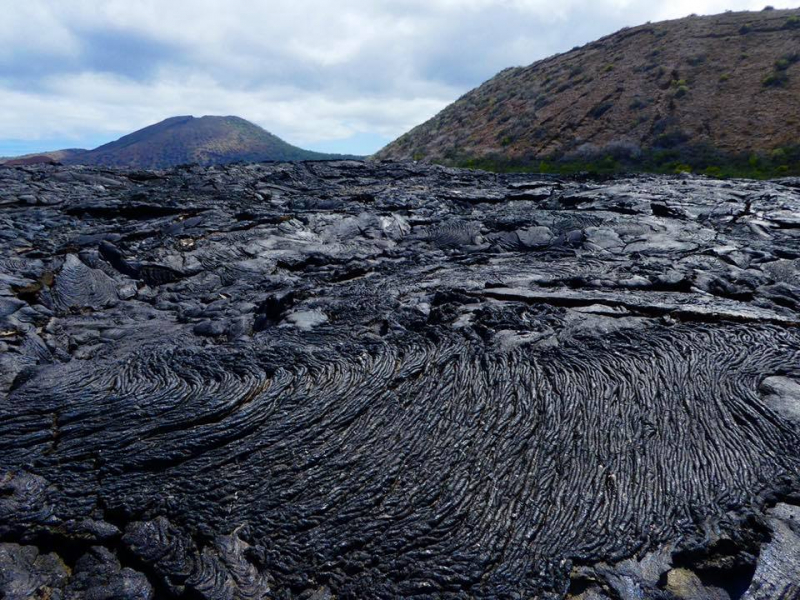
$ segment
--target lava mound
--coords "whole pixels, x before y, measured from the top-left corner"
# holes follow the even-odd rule
[[[125,171],[39,165],[0,168],[0,595],[6,598],[349,598],[796,599],[800,595],[800,181],[718,181],[688,176],[640,176],[599,181],[473,172],[415,164],[342,161]]]

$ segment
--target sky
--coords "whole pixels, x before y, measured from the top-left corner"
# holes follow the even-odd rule
[[[524,65],[583,44],[627,26],[697,14],[763,9],[766,0],[483,0],[0,0],[0,156],[76,147],[91,148],[173,115],[234,115],[246,118],[297,146],[322,151],[369,155],[506,67]],[[797,7],[795,3],[769,2],[776,8]]]

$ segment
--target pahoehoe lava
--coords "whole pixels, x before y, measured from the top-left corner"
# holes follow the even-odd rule
[[[800,180],[716,181],[703,178],[640,176],[600,181],[474,172],[413,164],[344,161],[245,165],[138,172],[55,166],[0,168],[0,591],[6,598],[366,598],[797,599],[800,591]]]

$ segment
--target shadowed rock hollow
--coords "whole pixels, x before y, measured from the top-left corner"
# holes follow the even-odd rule
[[[461,171],[421,165],[340,162],[184,168],[165,172],[126,172],[70,167],[0,168],[0,589],[6,597],[121,598],[697,598],[797,598],[800,575],[800,335],[800,182],[788,179],[771,183],[659,177],[582,181]]]

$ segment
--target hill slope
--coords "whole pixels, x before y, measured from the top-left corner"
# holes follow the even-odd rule
[[[172,167],[180,164],[195,163],[203,165],[222,164],[240,161],[288,161],[333,158],[334,156],[305,150],[291,145],[249,121],[233,116],[206,116],[198,118],[189,115],[170,118],[127,135],[117,140],[76,156],[65,158],[64,163],[147,169]]]
[[[28,154],[19,156],[0,158],[0,164],[10,166],[27,166],[39,164],[58,163],[76,159],[80,155],[88,152],[83,149],[65,149],[63,150],[49,151],[45,152]]]
[[[708,163],[738,154],[767,153],[800,143],[800,10],[769,10],[687,18],[625,29],[580,48],[523,67],[506,69],[379,152],[377,158],[412,159],[461,165],[485,162],[501,165],[530,164],[543,159],[576,159],[638,155],[640,148],[647,154],[662,152],[664,158]]]

